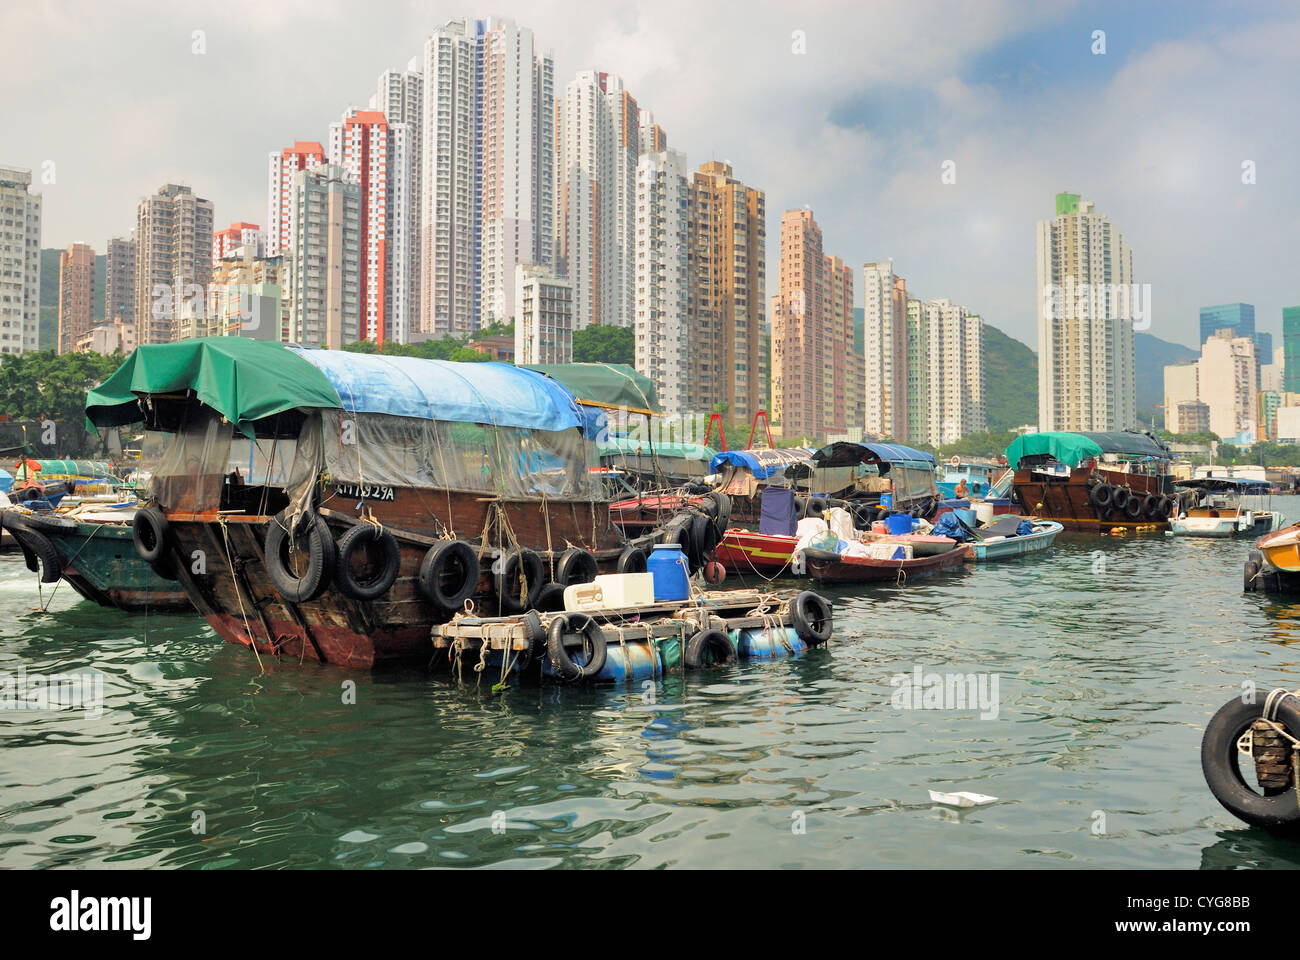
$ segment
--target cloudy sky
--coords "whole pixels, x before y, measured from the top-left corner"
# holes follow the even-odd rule
[[[365,105],[383,68],[404,66],[432,28],[453,17],[507,15],[530,27],[556,58],[557,87],[582,68],[617,72],[692,164],[715,158],[731,161],[738,177],[768,193],[770,294],[775,287],[780,212],[808,205],[823,228],[826,251],[853,263],[890,257],[916,294],[953,299],[1035,346],[1034,221],[1051,215],[1057,191],[1079,192],[1112,218],[1133,248],[1137,280],[1153,285],[1153,335],[1194,345],[1198,306],[1241,300],[1256,304],[1259,328],[1279,334],[1281,306],[1300,302],[1296,260],[1300,135],[1295,102],[1300,83],[1300,10],[1294,5],[1179,2],[1135,5],[998,0],[975,4],[869,0],[784,2],[493,2],[492,6],[340,0],[225,0],[221,3],[37,0],[5,7],[0,34],[0,163],[54,172],[45,195],[44,247],[84,240],[103,252],[106,238],[130,231],[138,199],[168,181],[185,183],[215,203],[218,224],[264,220],[267,152],[298,139],[326,140],[327,126],[350,104]],[[956,183],[941,182],[945,161],[955,163]],[[194,53],[194,31],[203,30],[206,52]],[[1242,183],[1246,161],[1254,163],[1255,184]],[[1093,53],[1097,30],[1104,31],[1105,54]]]

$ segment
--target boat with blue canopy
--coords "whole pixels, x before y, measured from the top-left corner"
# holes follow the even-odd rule
[[[565,585],[589,581],[598,574],[643,570],[650,540],[629,541],[612,521],[599,476],[596,443],[580,403],[560,381],[539,372],[494,362],[466,363],[296,347],[219,336],[138,348],[86,401],[92,429],[138,422],[174,436],[150,481],[146,506],[135,517],[136,547],[157,573],[178,583],[221,637],[259,651],[366,668],[391,661],[428,659],[430,625],[448,620],[471,601],[481,610],[507,614],[557,602]]]

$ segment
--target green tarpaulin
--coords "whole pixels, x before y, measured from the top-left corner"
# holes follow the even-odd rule
[[[618,409],[625,408],[634,413],[657,415],[661,413],[653,382],[627,364],[572,363],[568,364],[544,364],[522,365],[527,368],[553,378],[570,391],[580,404]]]
[[[335,388],[318,368],[281,345],[236,337],[214,337],[138,347],[109,379],[87,394],[86,409],[89,427],[125,425],[140,420],[138,397],[144,394],[182,394],[191,390],[203,404],[213,408],[251,439],[254,421],[296,408],[338,408],[342,406]]]
[[[1095,433],[1051,432],[1026,434],[1016,439],[1004,452],[1009,464],[1014,469],[1024,457],[1047,455],[1070,467],[1077,466],[1081,461],[1105,454],[1113,454],[1131,459],[1147,457],[1170,459],[1169,450],[1147,435],[1130,431]]]
[[[699,444],[676,442],[653,442],[648,439],[643,439],[616,436],[598,441],[598,453],[602,456],[630,455],[655,456],[669,458],[678,458],[700,461],[710,461],[716,452],[713,448]]]

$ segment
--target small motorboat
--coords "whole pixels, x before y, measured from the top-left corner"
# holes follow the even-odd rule
[[[1169,519],[1170,531],[1176,536],[1212,537],[1221,538],[1246,535],[1259,536],[1268,534],[1279,529],[1284,521],[1282,515],[1273,511],[1246,509],[1241,502],[1242,495],[1253,488],[1265,486],[1256,482],[1235,478],[1207,478],[1180,482],[1179,487],[1196,491],[1200,499],[1197,505]]]
[[[907,544],[898,544],[901,557],[885,559],[836,553],[812,548],[802,550],[803,560],[809,575],[821,582],[829,584],[881,581],[902,581],[910,577],[928,575],[958,568],[973,557],[971,545],[951,541],[951,546],[945,552],[924,556],[906,556],[913,551],[903,549]]]
[[[1005,559],[1047,551],[1051,548],[1056,538],[1064,528],[1060,522],[1029,519],[1033,532],[1026,534],[995,534],[979,537],[970,544],[977,562]]]

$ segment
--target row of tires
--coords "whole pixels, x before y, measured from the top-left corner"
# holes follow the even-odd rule
[[[1089,490],[1089,500],[1106,521],[1120,514],[1134,520],[1146,518],[1155,521],[1166,521],[1178,511],[1178,501],[1171,497],[1158,494],[1146,494],[1132,491],[1127,487],[1098,482]]]
[[[607,659],[607,644],[604,632],[599,623],[586,614],[570,613],[556,617],[546,629],[535,609],[525,616],[529,627],[529,649],[518,666],[522,670],[544,653],[557,676],[566,681],[597,677],[604,669]],[[833,629],[833,614],[829,601],[812,591],[802,591],[790,601],[789,609],[792,625],[800,639],[810,647],[828,642]],[[737,657],[736,649],[724,630],[711,628],[698,631],[688,640],[682,654],[684,667],[691,670],[733,664]],[[569,653],[565,641],[568,634],[582,637],[582,656],[580,662]]]
[[[380,600],[392,587],[400,572],[402,550],[394,534],[373,523],[357,523],[336,540],[324,518],[314,512],[304,512],[291,532],[286,510],[269,523],[264,544],[265,566],[279,594],[292,603],[303,603],[319,598],[332,583],[348,598],[366,601]],[[600,571],[594,554],[580,548],[568,548],[555,562],[553,583],[547,576],[546,565],[540,554],[524,547],[502,554],[492,563],[493,590],[506,614],[532,609],[554,610],[562,608],[564,586],[592,581]],[[448,616],[478,592],[481,575],[480,556],[476,547],[463,540],[446,540],[429,548],[421,563],[416,583],[428,601]],[[160,509],[151,506],[137,512],[132,529],[137,552],[164,579],[177,580],[173,558],[167,549],[169,524]],[[627,547],[617,560],[618,573],[645,572],[648,559],[644,549]],[[358,574],[356,561],[363,555],[369,560]]]
[[[14,536],[22,551],[28,569],[39,574],[40,582],[53,583],[59,581],[63,571],[61,556],[51,541],[41,530],[56,531],[76,528],[76,522],[66,518],[42,515],[37,513],[21,514],[14,511],[5,511],[0,518],[0,524]]]

